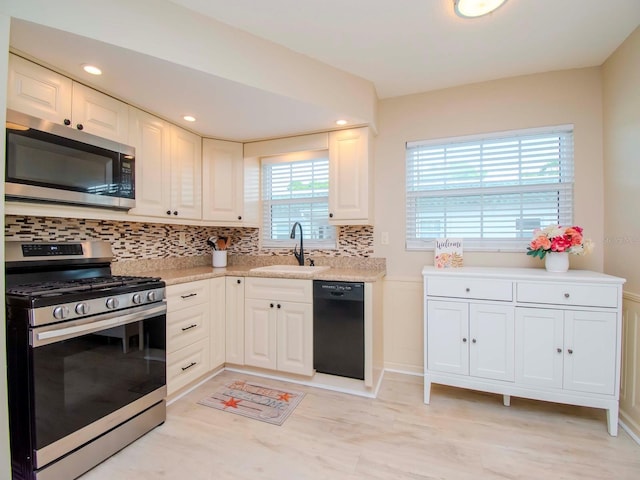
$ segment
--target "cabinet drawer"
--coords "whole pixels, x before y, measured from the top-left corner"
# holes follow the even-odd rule
[[[504,280],[490,280],[471,278],[441,278],[429,277],[427,280],[427,296],[464,298],[505,301],[511,301],[513,298],[512,282]]]
[[[287,301],[307,303],[312,303],[312,281],[310,280],[269,278],[265,277],[249,277],[246,279],[245,292],[245,297],[257,299]]]
[[[196,305],[173,312],[167,315],[167,351],[173,352],[204,338],[208,338],[209,332],[209,304]]]
[[[576,306],[610,307],[613,308],[618,307],[618,287],[610,286],[578,285],[572,284],[548,284],[529,282],[518,282],[517,287],[517,301],[522,302],[548,304]]]
[[[209,371],[209,353],[208,340],[205,339],[183,348],[175,352],[167,354],[167,388],[168,394],[172,394],[181,388]]]
[[[197,281],[174,285],[171,285],[166,288],[167,302],[167,311],[169,312],[190,306],[206,303],[209,301],[209,280],[200,280]]]

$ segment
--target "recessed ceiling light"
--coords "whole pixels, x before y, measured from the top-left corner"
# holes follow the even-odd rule
[[[195,122],[196,120],[196,118],[190,115],[186,115],[182,118],[186,121],[191,122]]]
[[[100,75],[102,74],[102,70],[96,66],[87,64],[83,65],[83,70],[88,73],[94,75]]]
[[[506,2],[506,0],[454,0],[454,10],[457,15],[464,18],[470,18],[479,17],[493,12]]]
[[[347,120],[341,119],[336,121],[336,124],[340,126],[346,125],[348,123]]]

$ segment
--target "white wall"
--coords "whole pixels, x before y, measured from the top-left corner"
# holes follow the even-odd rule
[[[378,104],[379,135],[376,139],[375,256],[387,257],[387,276],[385,282],[385,365],[412,372],[422,367],[422,312],[421,289],[416,287],[423,265],[433,264],[433,252],[405,252],[405,142],[498,131],[574,123],[575,159],[575,223],[584,227],[586,236],[596,242],[596,249],[591,256],[571,257],[571,267],[603,271],[604,201],[602,139],[602,93],[601,70],[596,67],[523,76],[384,100]],[[543,267],[542,262],[522,253],[468,252],[464,251],[464,265],[525,266]],[[381,232],[389,232],[390,245],[380,245]]]
[[[605,226],[604,263],[606,272],[626,278],[623,323],[623,353],[620,407],[622,421],[640,437],[640,327],[640,256],[638,252],[640,245],[640,214],[638,210],[640,194],[640,26],[625,41],[610,57],[603,66],[605,190]]]

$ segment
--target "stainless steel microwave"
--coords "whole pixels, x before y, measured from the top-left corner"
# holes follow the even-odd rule
[[[129,209],[135,207],[135,149],[131,147],[81,131],[33,117],[7,109],[6,142],[5,197],[9,200],[40,201],[121,209]]]

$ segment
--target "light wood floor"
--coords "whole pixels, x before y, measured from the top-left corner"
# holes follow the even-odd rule
[[[500,396],[438,386],[433,386],[430,406],[422,404],[422,378],[390,373],[386,373],[378,399],[369,399],[229,372],[224,372],[168,407],[167,422],[83,476],[81,480],[146,479],[206,480],[309,479],[561,479],[640,480],[640,448],[622,429],[616,438],[607,435],[605,411],[512,398],[512,407],[504,407]],[[235,378],[252,378],[260,383],[307,392],[302,402],[282,426],[276,426],[203,406],[196,403],[223,383]]]

